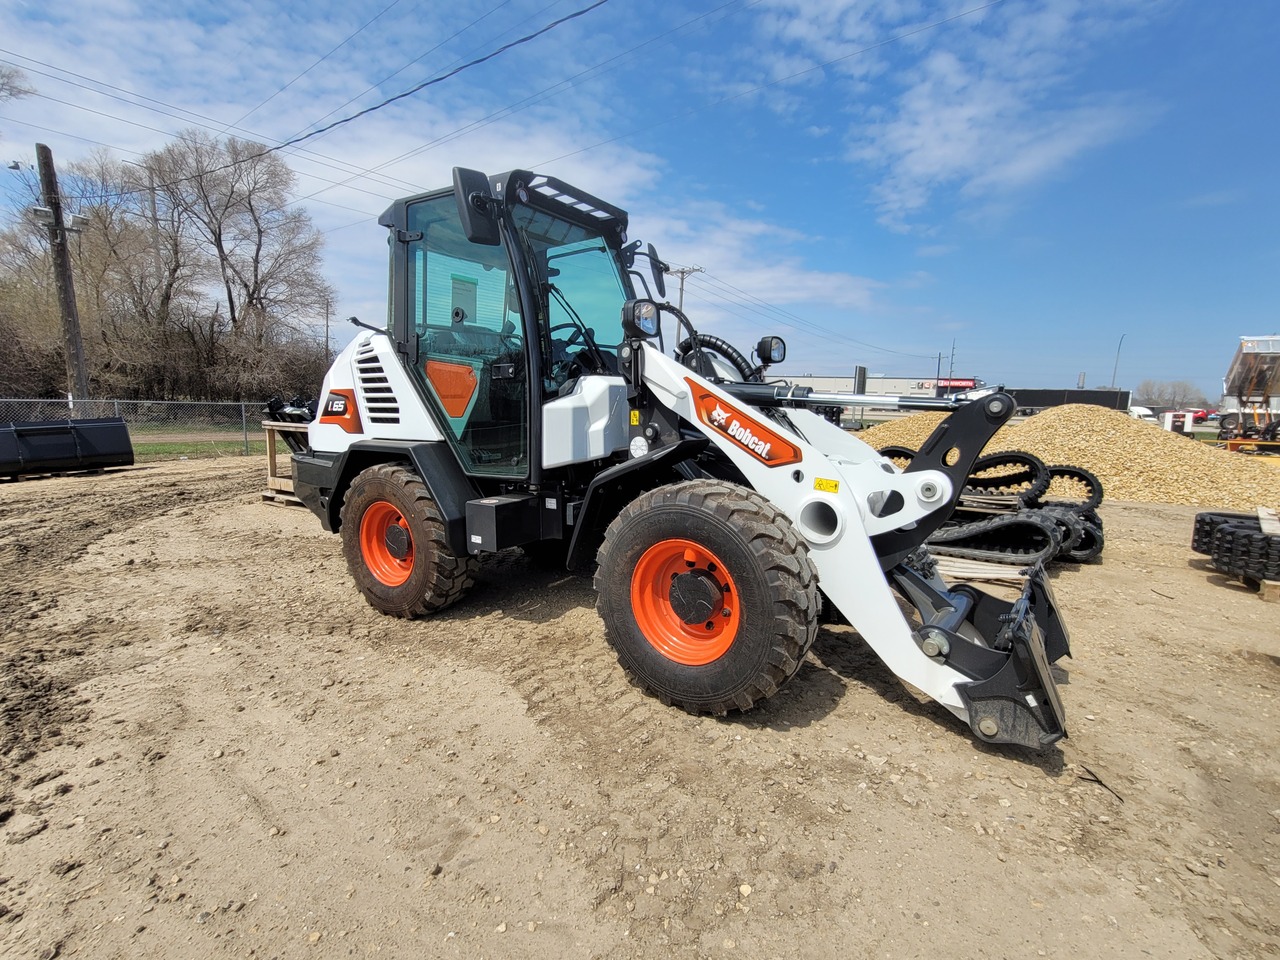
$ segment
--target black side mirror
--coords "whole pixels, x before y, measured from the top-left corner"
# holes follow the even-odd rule
[[[655,286],[660,297],[666,297],[665,274],[669,266],[660,260],[652,243],[647,245],[647,253]]]
[[[455,166],[453,170],[454,192],[460,220],[465,235],[470,242],[483,245],[497,246],[501,242],[496,213],[496,202],[491,195],[488,178],[481,172]]]

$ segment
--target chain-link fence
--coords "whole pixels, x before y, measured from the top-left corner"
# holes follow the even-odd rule
[[[0,423],[120,417],[127,423],[136,461],[259,454],[266,454],[266,439],[260,424],[267,418],[262,404],[171,401],[32,399],[0,398]]]

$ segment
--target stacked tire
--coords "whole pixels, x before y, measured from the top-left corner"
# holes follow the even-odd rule
[[[1253,514],[1218,512],[1203,512],[1196,515],[1194,523],[1191,544],[1192,551],[1211,557],[1214,531],[1225,525],[1245,526],[1260,531],[1260,524]]]
[[[1032,453],[1009,451],[978,457],[966,479],[958,508],[949,523],[934,533],[927,542],[940,554],[1017,563],[1033,557],[1045,563],[1056,560],[1085,564],[1101,556],[1105,543],[1102,520],[1097,510],[1103,499],[1103,485],[1097,476],[1085,469],[1070,465],[1047,465]],[[905,470],[917,453],[906,446],[886,446],[878,452]],[[1007,513],[992,513],[990,497],[1013,498]],[[966,497],[984,502],[976,509],[966,502]]]
[[[1248,581],[1280,580],[1280,536],[1264,533],[1256,517],[1245,514],[1202,513],[1196,516],[1191,549],[1209,556],[1214,568],[1225,574]]]

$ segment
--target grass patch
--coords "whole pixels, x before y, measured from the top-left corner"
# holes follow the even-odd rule
[[[265,439],[249,441],[247,455],[243,437],[229,437],[225,440],[204,438],[182,441],[140,442],[136,436],[132,439],[136,463],[141,463],[164,460],[254,456],[266,457],[267,445]],[[282,452],[280,456],[287,456],[287,452]]]

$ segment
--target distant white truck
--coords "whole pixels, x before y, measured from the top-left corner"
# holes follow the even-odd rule
[[[1220,431],[1224,434],[1234,434],[1244,431],[1258,429],[1280,419],[1280,335],[1242,338],[1223,382],[1223,395],[1218,408]]]
[[[1129,407],[1129,415],[1134,418],[1153,423],[1158,424],[1159,420],[1152,409],[1142,406],[1133,405]]]

